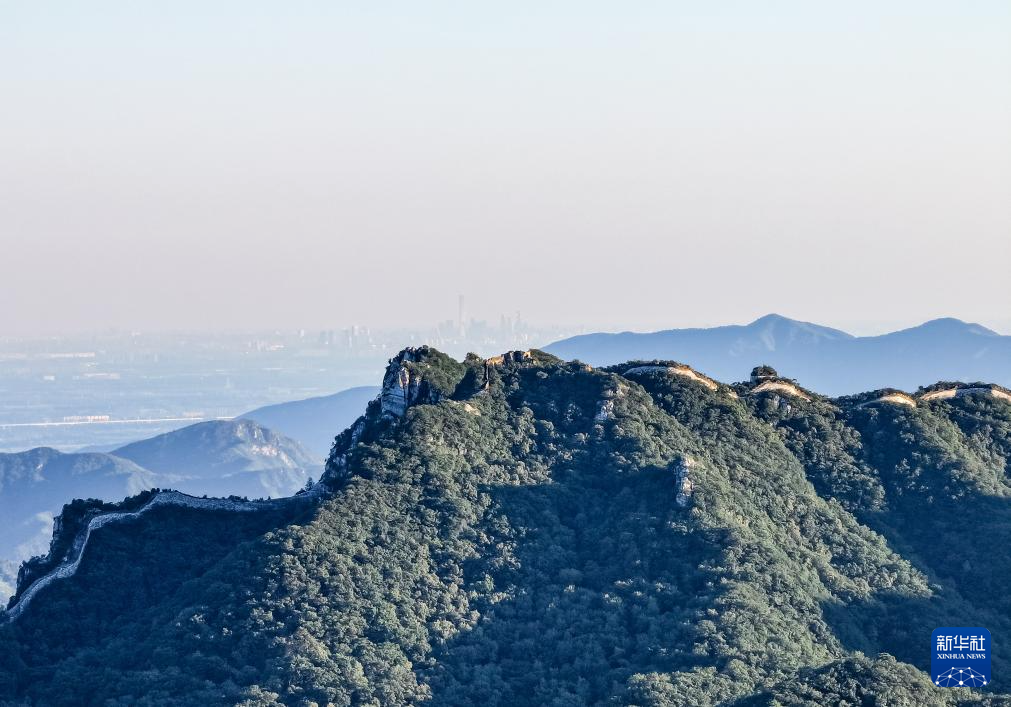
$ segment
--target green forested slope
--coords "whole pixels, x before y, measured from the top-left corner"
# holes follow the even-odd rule
[[[333,492],[308,509],[241,516],[170,510],[95,532],[78,574],[44,589],[20,618],[0,630],[0,696],[15,704],[558,705],[986,704],[1000,697],[932,687],[927,676],[930,632],[937,625],[986,625],[997,637],[1008,633],[1007,562],[997,549],[1009,530],[1005,480],[1011,443],[1011,403],[986,397],[956,398],[909,407],[754,391],[754,385],[716,386],[669,372],[667,362],[595,370],[536,352],[489,362],[470,356],[462,365],[426,348],[392,361],[382,400],[335,442],[325,481]],[[937,538],[974,547],[956,558],[936,548]],[[1006,672],[1006,661],[995,660],[996,684]]]

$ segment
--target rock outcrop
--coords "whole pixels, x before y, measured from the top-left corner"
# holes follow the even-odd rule
[[[410,348],[403,351],[390,362],[383,380],[382,390],[380,394],[381,411],[384,416],[399,418],[405,415],[408,407],[417,401],[422,380],[421,376],[412,374],[412,369],[405,364],[418,361],[418,349]]]
[[[366,428],[367,417],[363,415],[356,420],[351,426],[336,438],[325,468],[324,478],[320,481],[339,481],[349,476],[348,465],[348,458],[351,450],[359,441]],[[377,401],[373,401],[372,406],[375,406]]]
[[[384,376],[380,399],[380,410],[383,417],[393,419],[402,418],[413,404],[432,404],[451,395],[465,372],[465,366],[428,346],[406,348],[390,361]]]
[[[675,500],[678,506],[683,508],[688,506],[691,502],[694,489],[694,481],[692,477],[692,472],[698,467],[698,463],[693,458],[686,456],[682,456],[674,466],[676,495]]]

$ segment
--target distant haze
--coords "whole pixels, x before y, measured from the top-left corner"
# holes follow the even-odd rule
[[[468,314],[490,318],[521,311],[525,319],[607,329],[653,329],[744,322],[771,311],[861,332],[952,316],[1011,331],[1011,5],[1003,0],[816,3],[675,2],[427,3],[267,2],[260,0],[161,3],[6,0],[0,11],[0,335],[105,328],[248,328],[282,326],[401,325],[456,317],[456,295],[466,292]]]

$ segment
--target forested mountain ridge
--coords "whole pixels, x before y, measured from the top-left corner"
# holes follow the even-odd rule
[[[311,504],[240,515],[167,507],[93,533],[77,572],[44,588],[19,618],[0,629],[0,697],[15,704],[484,705],[1004,704],[998,695],[933,687],[927,675],[930,633],[938,625],[984,625],[999,637],[1011,630],[1003,587],[1011,568],[996,552],[1011,530],[1007,476],[1011,454],[1011,404],[997,387],[947,384],[899,398],[889,390],[843,399],[825,398],[763,368],[748,383],[725,385],[672,361],[639,361],[601,370],[534,351],[458,362],[424,346],[392,359],[380,396],[334,444],[322,482],[330,491]],[[998,687],[1009,666],[998,653],[993,667]],[[942,542],[966,547],[958,555],[933,549]]]

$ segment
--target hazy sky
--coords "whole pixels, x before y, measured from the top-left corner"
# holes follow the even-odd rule
[[[859,331],[951,314],[1011,332],[1011,8],[1006,0],[796,2],[438,2],[242,1],[194,2],[0,0],[0,335],[116,327],[143,328],[393,325],[454,317],[457,293],[466,293],[471,314],[489,318],[520,309],[527,320],[645,329],[747,321],[770,311]]]

